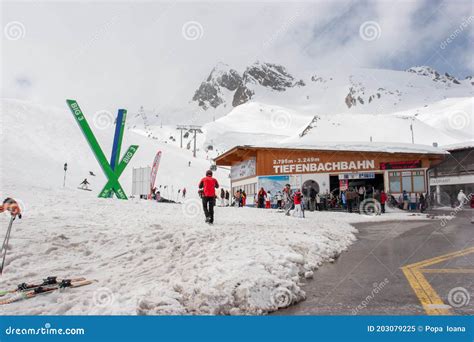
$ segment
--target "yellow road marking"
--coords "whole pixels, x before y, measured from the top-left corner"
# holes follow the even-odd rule
[[[455,268],[453,269],[421,269],[420,271],[423,273],[454,273],[467,274],[474,273],[474,269],[467,269]]]
[[[473,247],[428,259],[408,265],[406,265],[401,268],[410,285],[417,296],[425,311],[429,315],[450,315],[452,314],[449,306],[444,303],[440,297],[429,283],[423,274],[424,273],[444,273],[448,274],[459,273],[463,274],[470,273],[474,273],[474,269],[431,269],[422,268],[429,266],[451,259],[469,254],[474,252],[474,247]]]

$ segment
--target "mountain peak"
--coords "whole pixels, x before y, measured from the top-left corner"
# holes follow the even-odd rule
[[[416,66],[410,68],[405,71],[409,72],[414,73],[420,76],[430,77],[433,81],[437,82],[448,83],[460,84],[459,80],[458,80],[453,76],[446,72],[443,76],[437,71],[433,68],[429,66]]]

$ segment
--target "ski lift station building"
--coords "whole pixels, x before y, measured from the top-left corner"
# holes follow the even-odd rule
[[[216,166],[230,166],[231,187],[234,194],[239,189],[246,191],[249,200],[253,199],[255,193],[262,187],[273,194],[282,190],[285,184],[290,184],[292,188],[301,188],[305,196],[309,195],[310,188],[314,188],[318,193],[334,192],[343,191],[350,187],[371,186],[378,190],[383,190],[395,196],[405,191],[412,194],[417,193],[427,193],[429,188],[428,171],[431,167],[443,161],[448,152],[436,147],[424,145],[393,143],[374,143],[318,143],[309,145],[287,144],[279,144],[254,146],[250,145],[236,146],[215,158]]]

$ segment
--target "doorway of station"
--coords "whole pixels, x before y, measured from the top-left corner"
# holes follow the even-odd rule
[[[310,197],[311,188],[312,189],[313,189],[318,193],[320,192],[320,188],[318,183],[315,181],[311,179],[306,181],[305,181],[302,186],[302,191],[304,196],[306,197]]]
[[[354,179],[348,179],[348,187],[357,190],[362,186],[367,190],[372,191],[372,189],[380,191],[384,190],[384,177],[383,173],[375,173],[374,178]],[[340,184],[338,175],[330,175],[330,191],[335,195],[339,195],[340,191],[339,190]]]

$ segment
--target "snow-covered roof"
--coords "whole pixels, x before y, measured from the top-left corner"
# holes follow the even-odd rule
[[[273,148],[296,149],[328,150],[361,152],[374,152],[397,153],[416,153],[439,154],[449,154],[446,150],[441,148],[428,145],[401,143],[379,142],[317,142],[309,144],[305,143],[285,143],[250,145],[246,145],[247,147],[260,148]]]
[[[469,140],[471,141],[467,141],[453,144],[445,145],[444,145],[440,147],[448,151],[461,150],[461,149],[474,148],[474,140]]]

